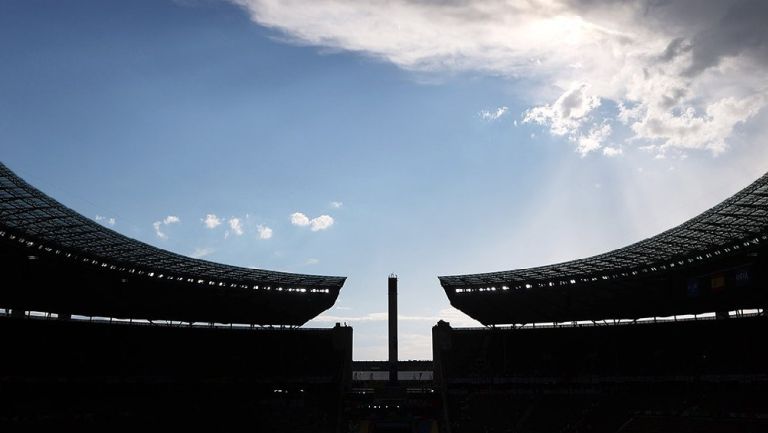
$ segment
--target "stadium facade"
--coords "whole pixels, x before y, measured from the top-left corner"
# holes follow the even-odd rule
[[[768,174],[724,202],[673,229],[626,247],[589,258],[535,268],[439,278],[451,304],[488,327],[460,329],[442,321],[432,329],[435,384],[444,405],[443,429],[452,432],[683,432],[723,432],[768,431],[768,349],[764,342],[768,324],[765,314],[768,241]]]
[[[390,360],[352,363],[352,328],[339,325],[324,330],[300,327],[335,303],[345,278],[307,275],[235,267],[184,257],[123,236],[71,210],[31,186],[0,163],[0,255],[4,279],[0,289],[0,341],[4,342],[0,366],[0,431],[46,428],[132,430],[198,428],[287,432],[595,432],[768,431],[768,347],[764,342],[768,321],[765,314],[768,235],[768,174],[713,208],[679,226],[633,245],[586,259],[528,269],[438,278],[451,304],[486,327],[457,329],[442,321],[433,328],[433,361],[399,361],[397,355],[397,279],[389,278]]]
[[[0,235],[6,281],[14,281],[0,292],[0,306],[14,310],[51,312],[66,315],[98,316],[102,317],[190,322],[299,326],[333,305],[346,278],[295,274],[230,266],[186,257],[157,248],[122,235],[74,212],[30,185],[0,163]]]
[[[452,305],[486,325],[636,318],[700,313],[762,307],[768,298],[765,286],[767,260],[765,253],[768,242],[768,174],[759,179],[722,203],[678,226],[655,236],[620,249],[584,259],[533,268],[481,274],[438,277]]]
[[[243,268],[184,257],[123,236],[72,211],[35,188],[0,163],[0,257],[4,277],[0,292],[0,339],[3,345],[0,369],[0,431],[48,428],[129,430],[207,428],[217,431],[241,430],[244,425],[257,431],[339,432],[343,396],[352,378],[352,328],[338,325],[329,329],[295,329],[333,305],[346,278],[296,274]]]

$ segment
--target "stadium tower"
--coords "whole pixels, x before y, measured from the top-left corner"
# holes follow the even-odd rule
[[[398,331],[397,294],[398,280],[396,274],[390,274],[388,281],[388,322],[389,372],[389,379],[391,384],[397,384],[398,366]]]

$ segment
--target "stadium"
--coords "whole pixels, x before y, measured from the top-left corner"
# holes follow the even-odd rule
[[[171,429],[199,427],[227,432],[248,424],[258,431],[337,431],[342,397],[351,380],[352,328],[338,325],[327,330],[298,327],[335,303],[345,278],[290,274],[239,268],[183,257],[127,238],[75,213],[23,181],[2,164],[0,168],[0,230],[4,278],[0,298],[4,314],[0,321],[0,337],[3,342],[1,431],[47,428],[97,428],[133,430],[152,425]]]
[[[229,431],[246,424],[260,431],[333,432],[600,432],[763,431],[768,429],[767,380],[768,351],[762,338],[768,327],[765,311],[768,232],[768,174],[715,207],[677,227],[626,247],[593,257],[542,267],[484,274],[438,277],[451,304],[484,325],[480,328],[455,328],[441,320],[432,331],[433,361],[397,361],[397,276],[389,277],[389,361],[352,362],[352,328],[341,324],[325,329],[301,327],[334,304],[346,279],[239,268],[185,257],[125,237],[70,210],[0,165],[0,238],[5,282],[0,291],[3,372],[0,426],[5,431],[46,427],[139,429],[149,424],[171,428],[201,427]]]
[[[766,329],[766,250],[768,219],[768,176],[762,177],[724,202],[673,229],[621,249],[584,259],[529,269],[474,275],[449,276],[439,278],[452,305],[488,326],[483,329],[455,329],[443,321],[433,328],[434,374],[447,412],[446,431],[559,431],[642,432],[765,431],[768,408],[765,395],[767,351],[761,341]]]
[[[0,431],[185,431],[297,433],[767,433],[768,421],[768,172],[768,0],[0,0]]]

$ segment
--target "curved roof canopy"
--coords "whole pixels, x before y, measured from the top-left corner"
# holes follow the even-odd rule
[[[178,320],[194,322],[207,322],[300,325],[331,306],[335,301],[346,277],[306,275],[230,266],[182,256],[127,237],[105,227],[73,211],[30,185],[0,162],[0,239],[2,258],[7,264],[19,261],[15,267],[8,266],[5,279],[13,278],[15,284],[4,284],[0,292],[0,307],[114,317]]]
[[[438,277],[453,305],[485,324],[517,323],[650,317],[756,307],[765,302],[764,290],[758,288],[764,281],[766,263],[763,257],[768,241],[768,173],[744,189],[709,210],[674,228],[626,247],[588,258],[533,268],[479,274]]]

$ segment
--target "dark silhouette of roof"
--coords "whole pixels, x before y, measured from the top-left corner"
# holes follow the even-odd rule
[[[122,235],[75,212],[33,187],[0,162],[0,234],[4,252],[14,256],[20,255],[9,252],[23,246],[28,258],[47,259],[47,271],[62,270],[65,263],[81,265],[87,264],[96,269],[122,275],[120,282],[124,283],[139,280],[144,287],[151,285],[154,291],[151,298],[130,300],[138,305],[162,304],[158,298],[171,295],[179,297],[172,308],[145,308],[145,313],[125,311],[121,314],[138,318],[148,315],[157,318],[191,321],[207,321],[270,324],[302,324],[332,305],[345,281],[345,277],[306,275],[230,266],[187,257],[158,248]],[[205,314],[203,305],[195,305],[196,314],[182,311],[177,304],[184,304],[184,287],[193,287],[198,294],[203,287],[215,293],[219,301],[230,296],[232,315],[227,314],[226,300],[217,314]],[[89,313],[95,315],[114,312],[112,307],[102,309],[88,301],[91,305]],[[61,307],[68,312],[82,314],[75,304]],[[252,308],[250,313],[243,311],[243,301]],[[75,299],[79,293],[76,288],[69,292]],[[279,309],[285,309],[284,320],[279,318]],[[79,285],[79,281],[66,281],[67,285]],[[113,290],[108,282],[104,290]],[[138,293],[145,291],[138,287],[134,287]],[[266,295],[270,302],[261,302]],[[27,274],[18,278],[32,278]],[[129,281],[124,276],[134,277]]]
[[[700,302],[708,290],[700,286],[709,274],[742,280],[742,286],[753,286],[756,280],[763,278],[762,253],[768,241],[768,173],[730,198],[686,222],[660,234],[625,247],[592,257],[539,267],[488,273],[438,277],[453,305],[486,324],[606,319],[692,313],[755,302],[755,296],[764,297],[741,288],[741,294],[731,292],[729,297],[720,299],[723,303]],[[682,293],[687,299],[677,299]]]

